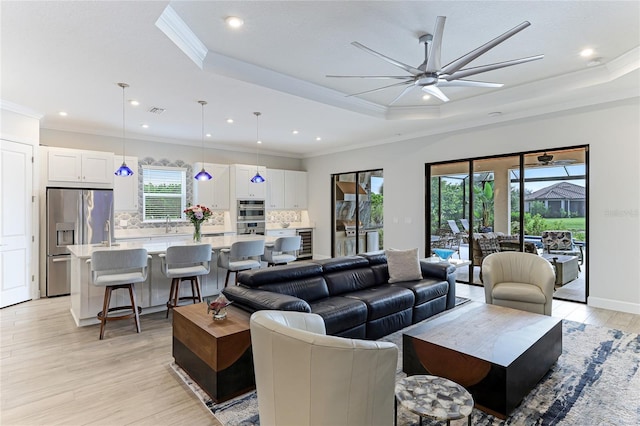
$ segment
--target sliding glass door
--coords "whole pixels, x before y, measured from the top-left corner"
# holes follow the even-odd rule
[[[585,303],[588,292],[586,265],[588,205],[587,198],[587,179],[588,151],[586,146],[537,152],[531,152],[430,164],[426,165],[427,188],[426,253],[433,253],[433,248],[446,247],[456,251],[452,256],[471,261],[470,267],[457,269],[458,281],[482,285],[480,270],[483,259],[492,252],[514,250],[537,254],[549,259],[557,270],[556,297]],[[544,238],[559,234],[571,236],[572,251],[550,250]],[[569,254],[577,259],[557,258]],[[559,264],[563,261],[569,262],[569,267]]]
[[[333,220],[332,257],[352,255],[359,253],[378,250],[383,248],[383,192],[384,182],[382,170],[372,170],[338,174],[332,176]]]

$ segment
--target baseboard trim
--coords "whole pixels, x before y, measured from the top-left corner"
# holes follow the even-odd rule
[[[587,300],[587,305],[593,307],[606,309],[623,312],[634,314],[640,314],[640,304],[620,301],[616,300],[597,297],[590,296]]]

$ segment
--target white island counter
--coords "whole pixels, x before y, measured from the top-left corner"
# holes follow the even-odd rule
[[[149,267],[149,275],[147,281],[136,285],[136,296],[138,305],[143,308],[142,315],[165,310],[170,288],[171,280],[165,277],[161,269],[161,262],[158,255],[165,252],[169,246],[194,244],[189,236],[185,238],[159,242],[149,241],[120,242],[108,247],[99,244],[89,245],[73,245],[67,247],[72,254],[71,263],[71,313],[77,325],[82,326],[99,323],[95,315],[102,310],[104,294],[104,288],[94,286],[91,282],[90,266],[87,262],[94,251],[105,250],[118,250],[134,248],[145,248],[151,256]],[[272,243],[276,237],[250,235],[230,236],[203,237],[201,242],[211,244],[213,251],[211,269],[210,274],[201,278],[202,297],[218,294],[224,286],[225,270],[221,271],[221,279],[218,278],[217,253],[220,249],[229,248],[235,241],[264,240],[266,244]],[[128,295],[123,292],[114,292],[110,306],[129,305]]]

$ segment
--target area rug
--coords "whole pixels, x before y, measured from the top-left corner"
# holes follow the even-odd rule
[[[472,414],[472,424],[481,426],[514,425],[640,425],[640,335],[612,329],[563,320],[563,352],[558,361],[536,387],[522,402],[505,422],[474,408]],[[189,377],[179,366],[172,364],[172,368],[216,418],[226,426],[247,425],[259,425],[256,393],[252,392],[220,404],[215,404]],[[397,374],[398,379],[405,376],[401,369],[402,334],[405,329],[380,339],[395,343],[400,349]],[[398,414],[398,426],[418,425],[418,417],[399,407]],[[440,425],[425,419],[423,425]]]

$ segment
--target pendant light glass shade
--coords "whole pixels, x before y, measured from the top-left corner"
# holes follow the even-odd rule
[[[208,103],[202,100],[197,102],[202,106],[202,132],[201,136],[202,140],[202,161],[203,165],[201,170],[193,178],[199,181],[207,181],[212,179],[212,176],[205,170],[204,166],[205,162],[204,147],[204,106]]]
[[[122,89],[122,98],[123,96],[122,105],[122,133],[123,155],[123,161],[121,166],[113,173],[117,176],[121,176],[125,177],[127,176],[131,176],[135,173],[126,165],[125,158],[125,89],[130,86],[125,83],[117,83]]]
[[[259,138],[259,116],[262,114],[259,112],[253,112],[256,117],[256,141],[257,145],[256,152],[256,175],[249,180],[253,183],[262,183],[266,181],[266,179],[260,175],[259,170],[259,145],[261,142]]]

